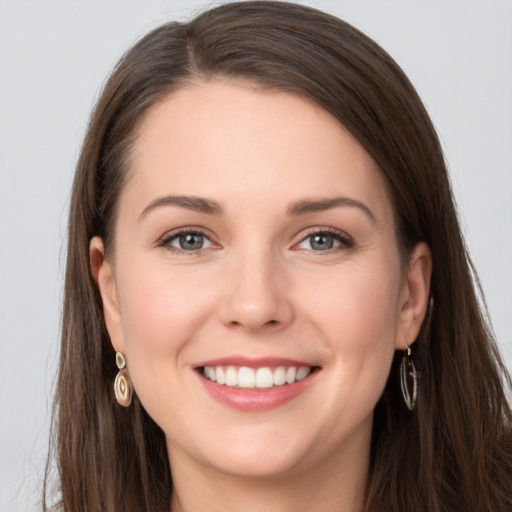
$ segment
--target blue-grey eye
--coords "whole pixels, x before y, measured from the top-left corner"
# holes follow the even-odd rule
[[[197,250],[203,248],[204,239],[203,235],[194,233],[188,233],[190,234],[181,235],[178,240],[181,248],[187,250]]]
[[[207,237],[200,233],[196,232],[182,232],[181,234],[179,233],[173,236],[167,243],[172,247],[186,251],[197,251],[202,249],[211,244]]]
[[[317,252],[346,247],[348,248],[353,245],[352,241],[348,237],[341,234],[326,232],[316,232],[304,238],[297,246],[298,248],[312,250]]]
[[[327,250],[333,248],[335,242],[334,238],[330,235],[323,233],[319,233],[309,237],[310,241],[310,245],[313,250]]]

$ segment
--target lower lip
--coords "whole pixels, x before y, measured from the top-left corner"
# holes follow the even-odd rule
[[[206,390],[213,398],[222,403],[237,409],[245,411],[264,411],[279,407],[296,397],[306,390],[316,377],[319,372],[315,370],[304,379],[291,384],[285,384],[281,386],[276,386],[265,390],[236,388],[218,384],[207,379],[198,373],[200,379],[202,384]]]

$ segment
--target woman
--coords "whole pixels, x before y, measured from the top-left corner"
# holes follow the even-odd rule
[[[281,2],[247,2],[215,7],[186,24],[168,23],[146,36],[122,59],[106,86],[91,119],[76,173],[71,206],[58,402],[58,450],[63,510],[192,511],[200,510],[503,511],[512,509],[512,417],[505,391],[510,382],[479,306],[438,139],[416,92],[398,67],[374,42],[340,20],[309,8]]]

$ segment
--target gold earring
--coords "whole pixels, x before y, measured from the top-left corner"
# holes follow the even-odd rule
[[[126,362],[125,358],[123,354],[117,351],[116,356],[116,364],[119,369],[119,371],[116,377],[114,385],[115,396],[118,402],[121,406],[128,407],[130,406],[132,399],[132,385],[126,369]]]
[[[407,407],[411,412],[415,408],[417,396],[417,385],[418,375],[415,366],[411,357],[411,350],[408,344],[406,344],[400,367],[400,378],[403,397]]]

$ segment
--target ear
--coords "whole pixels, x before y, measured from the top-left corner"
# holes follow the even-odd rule
[[[89,251],[91,270],[99,290],[102,299],[104,320],[113,346],[116,351],[124,353],[125,349],[124,334],[122,322],[122,318],[118,299],[114,271],[113,266],[105,257],[104,247],[102,239],[98,237],[93,237],[90,242]]]
[[[430,249],[426,243],[422,242],[416,245],[410,256],[404,277],[400,300],[399,324],[397,329],[395,343],[395,348],[404,350],[407,345],[411,345],[416,339],[419,333],[424,319],[428,309],[430,292],[430,286],[432,270],[432,258]]]

